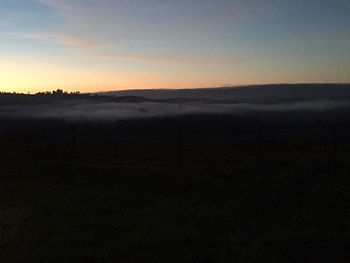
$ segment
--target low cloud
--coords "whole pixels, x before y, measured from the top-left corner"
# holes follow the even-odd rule
[[[25,39],[31,40],[44,41],[49,41],[57,44],[78,48],[92,48],[100,45],[102,44],[95,40],[86,39],[82,37],[66,35],[65,34],[39,33],[30,33],[20,36]]]
[[[149,0],[146,6],[143,0],[129,1],[95,0],[88,1],[78,0],[73,1],[65,0],[36,0],[42,4],[54,10],[62,20],[59,33],[34,35],[35,38],[45,38],[63,45],[83,48],[103,46],[103,50],[97,50],[93,53],[79,55],[102,60],[128,60],[140,62],[147,62],[151,61],[171,63],[192,63],[207,64],[240,63],[253,60],[249,54],[240,55],[204,49],[194,49],[193,46],[200,46],[207,40],[209,36],[217,31],[213,24],[225,25],[234,18],[236,22],[254,12],[250,9],[261,8],[261,4],[255,0],[248,5],[243,1],[237,1],[228,5],[226,1],[222,2],[214,2],[207,0],[203,2],[180,0],[181,2]],[[154,46],[159,46],[155,51]],[[117,43],[119,48],[115,48]],[[243,52],[238,49],[238,53]]]
[[[193,114],[242,114],[252,112],[272,112],[305,111],[315,111],[330,110],[349,106],[349,102],[322,101],[316,102],[299,102],[288,104],[262,104],[246,103],[224,104],[190,103],[153,103],[149,102],[141,103],[94,103],[87,101],[84,102],[80,101],[70,102],[63,102],[52,104],[45,104],[33,106],[0,106],[0,116],[5,117],[18,118],[61,119],[73,121],[77,120],[88,121],[112,121],[126,119],[144,118],[157,117],[174,116]]]

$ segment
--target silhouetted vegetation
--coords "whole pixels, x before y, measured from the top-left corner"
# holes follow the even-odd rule
[[[34,94],[34,96],[37,95],[79,95],[80,93],[79,91],[73,92],[68,92],[61,89],[56,89],[58,90],[50,91],[38,92]],[[30,95],[32,94],[27,94],[20,92],[10,92],[2,91],[1,93],[0,91],[0,95]]]
[[[211,114],[198,113],[199,107],[215,107],[215,97],[206,100],[195,98],[149,98],[125,94],[119,97],[73,93],[69,94],[62,90],[33,94],[0,93],[0,249],[0,262],[228,262],[347,262],[350,231],[349,227],[350,171],[350,111],[346,89],[342,85],[338,95],[329,97],[331,104],[324,104],[322,100],[310,103],[315,90],[308,95],[294,93],[284,98],[277,95],[272,99],[266,99],[268,93],[260,91],[261,96],[257,103],[248,98],[250,110],[223,113],[223,105]],[[153,109],[169,109],[168,115],[146,115]],[[125,111],[125,115],[105,116],[116,110]],[[323,87],[318,99],[327,95],[329,90]],[[220,100],[222,104],[234,104],[234,100]],[[180,111],[185,107],[191,108],[193,104],[196,111]],[[290,103],[275,106],[278,100]],[[68,115],[70,109],[77,115]],[[243,90],[240,98],[247,97]],[[95,110],[102,112],[93,117]],[[340,102],[341,107],[332,107]],[[47,110],[55,114],[46,115]],[[299,100],[308,102],[300,105]]]
[[[1,262],[346,262],[348,257],[349,235],[349,173],[350,143],[348,134],[350,130],[350,112],[346,109],[328,111],[290,112],[267,112],[257,115],[253,113],[242,115],[218,114],[117,121],[113,122],[95,122],[23,119],[7,118],[0,121],[0,187],[1,191],[0,206],[0,254]]]

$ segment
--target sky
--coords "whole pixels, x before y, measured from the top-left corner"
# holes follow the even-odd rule
[[[131,89],[156,88],[184,88],[276,83],[350,83],[350,0],[344,0],[182,0],[0,0],[0,91],[34,92],[58,89],[86,92]]]

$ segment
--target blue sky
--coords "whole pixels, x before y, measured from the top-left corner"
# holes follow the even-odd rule
[[[0,90],[34,91],[59,88],[87,91],[136,88],[182,88],[263,83],[300,82],[350,82],[350,1],[340,0],[311,0],[307,1],[267,0],[219,0],[215,1],[203,0],[11,0],[2,0],[0,7]]]

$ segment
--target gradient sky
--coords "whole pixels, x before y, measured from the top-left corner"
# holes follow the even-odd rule
[[[220,86],[246,84],[271,83],[350,82],[350,0],[344,0],[198,0],[0,0],[0,91],[10,91],[31,92],[61,88],[70,91],[93,91],[138,88],[176,88]]]

